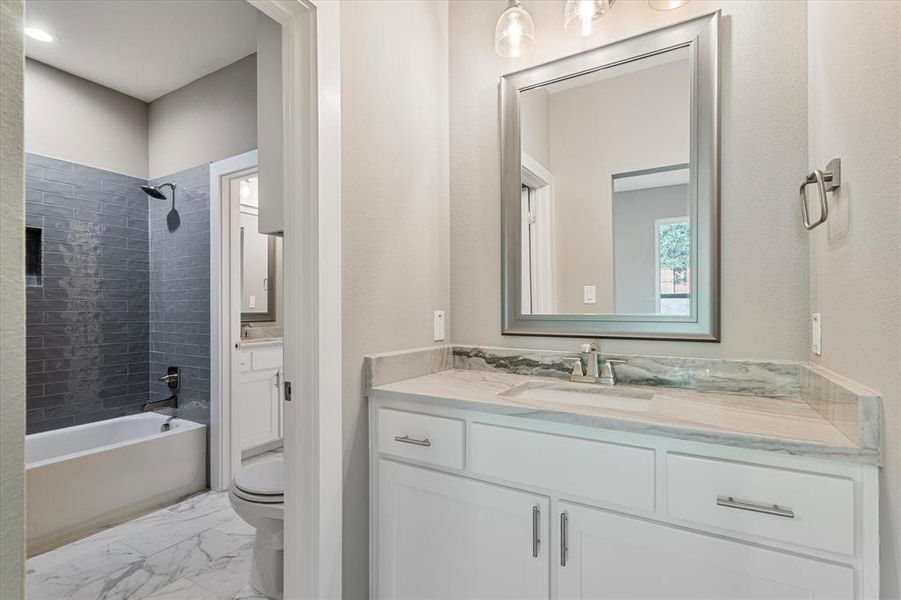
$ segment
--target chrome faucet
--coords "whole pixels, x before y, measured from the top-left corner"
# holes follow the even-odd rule
[[[597,344],[592,342],[582,344],[580,358],[574,360],[570,380],[574,382],[595,383],[606,385],[613,385],[617,384],[614,365],[626,362],[622,360],[602,358],[599,353]],[[583,370],[583,360],[588,368]]]
[[[174,419],[178,418],[174,415],[170,415],[166,420],[161,426],[160,429],[161,432],[166,432],[171,430],[171,423]]]
[[[147,402],[142,405],[142,412],[154,412],[161,408],[169,408],[178,409],[178,399],[176,394],[172,394],[169,398],[160,400]]]
[[[179,389],[181,378],[179,367],[170,366],[167,370],[167,374],[158,378],[159,381],[166,383],[170,391],[170,397],[162,400],[148,402],[142,405],[142,412],[149,412],[158,410],[159,408],[170,407],[174,409],[178,409],[178,403],[177,390]]]

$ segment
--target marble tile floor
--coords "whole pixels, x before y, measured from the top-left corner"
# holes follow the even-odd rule
[[[176,504],[29,559],[27,565],[27,590],[29,600],[267,600],[248,585],[254,530],[237,516],[230,507],[227,493],[205,492],[186,499]]]

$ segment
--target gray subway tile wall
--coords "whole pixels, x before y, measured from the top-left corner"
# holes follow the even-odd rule
[[[26,226],[42,229],[42,285],[27,287],[27,432],[33,433],[135,413],[147,400],[168,397],[168,388],[155,380],[171,365],[182,368],[181,416],[207,423],[209,419],[209,342],[210,230],[208,165],[189,169],[156,182],[174,181],[177,185],[174,214],[171,201],[148,198],[138,187],[147,182],[125,175],[33,154],[26,154]]]
[[[26,223],[42,230],[42,284],[26,287],[27,383],[27,432],[32,433],[90,422],[137,412],[149,395],[149,239],[146,198],[137,186],[144,181],[72,163],[32,154],[26,154]]]
[[[149,208],[150,252],[150,364],[152,373],[165,373],[167,366],[181,367],[182,383],[179,393],[180,415],[191,420],[209,423],[210,387],[210,210],[209,165],[202,165],[154,180],[153,185],[171,182],[176,184],[174,207],[171,200],[150,199]],[[168,391],[165,384],[152,377],[150,390],[154,398],[167,397]]]

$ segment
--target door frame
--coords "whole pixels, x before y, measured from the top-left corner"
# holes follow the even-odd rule
[[[235,306],[237,290],[233,289],[238,265],[235,260],[233,210],[231,193],[223,193],[223,184],[236,174],[258,166],[258,150],[251,151],[211,163],[210,167],[211,281],[210,292],[211,354],[210,398],[210,486],[213,490],[224,491],[228,489],[233,475],[241,465],[240,435],[237,419],[231,418],[238,413],[233,394],[237,387],[238,371],[236,345],[240,337],[240,309]]]
[[[531,297],[530,314],[554,314],[556,310],[556,245],[554,221],[554,176],[542,164],[526,153],[522,151],[521,181],[523,186],[529,188],[530,199],[534,199],[532,210],[535,216],[535,228],[531,229],[529,237],[523,234],[523,252],[529,251],[521,256],[530,256],[528,282],[525,277],[525,265],[523,265],[523,296],[528,289]],[[527,207],[523,207],[522,215],[527,213]]]
[[[282,26],[282,43],[284,230],[283,247],[284,309],[284,378],[292,383],[292,401],[284,402],[285,510],[284,598],[341,598],[342,481],[341,364],[341,198],[340,107],[340,51],[339,2],[324,0],[247,0],[255,7]]]

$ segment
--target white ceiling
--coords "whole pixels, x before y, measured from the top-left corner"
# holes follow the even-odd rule
[[[54,36],[56,41],[45,43],[25,38],[26,56],[147,102],[155,99],[255,52],[256,48],[256,9],[244,0],[28,0],[26,4],[26,27],[38,27]]]

